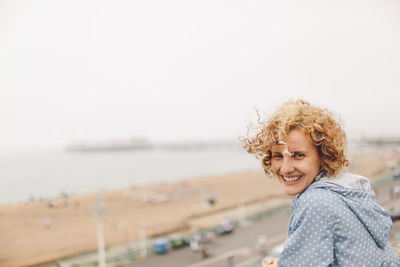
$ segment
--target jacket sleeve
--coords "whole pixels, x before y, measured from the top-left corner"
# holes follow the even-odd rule
[[[334,234],[335,220],[330,207],[331,204],[326,197],[310,196],[310,195],[298,200],[296,207],[292,211],[291,219],[289,225],[288,237],[285,243],[284,249],[280,257],[278,264],[279,267],[314,266],[329,266],[335,261],[334,256]]]

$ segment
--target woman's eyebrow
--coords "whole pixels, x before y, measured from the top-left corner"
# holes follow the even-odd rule
[[[286,149],[282,150],[284,151],[276,151],[271,153],[274,155],[285,155],[290,156],[290,157],[294,155],[294,153],[297,153],[295,152],[292,153],[290,152]]]
[[[307,148],[303,146],[294,146],[289,148],[291,152],[292,151],[294,152],[292,153],[297,152],[303,152],[307,151]]]
[[[293,150],[293,152],[285,151],[283,151],[283,153],[289,156],[294,156],[296,154],[300,154],[298,153],[303,154],[307,154],[306,150],[298,149],[297,150]]]
[[[293,151],[293,153],[300,153],[304,154],[307,152],[304,150],[299,150],[301,149]]]

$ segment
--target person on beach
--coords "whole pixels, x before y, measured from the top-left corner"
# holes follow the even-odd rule
[[[264,260],[264,266],[294,266],[400,266],[388,239],[392,226],[392,222],[388,214],[376,201],[374,192],[368,179],[362,176],[342,171],[349,163],[345,155],[346,137],[345,133],[333,114],[326,110],[310,104],[302,100],[284,102],[278,109],[265,123],[261,123],[261,128],[254,137],[244,138],[244,145],[248,152],[254,154],[261,160],[262,166],[268,175],[273,175],[281,184],[286,194],[295,196],[292,203],[287,238],[282,252],[279,258],[269,258]]]

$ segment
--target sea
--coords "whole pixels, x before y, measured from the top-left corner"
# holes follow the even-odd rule
[[[153,183],[174,181],[182,179],[203,177],[207,176],[240,172],[260,168],[260,162],[254,157],[242,149],[232,148],[223,149],[181,150],[144,150],[101,152],[68,152],[62,149],[56,149],[25,151],[20,151],[0,154],[0,169],[1,173],[0,188],[0,204],[4,204],[56,197],[62,194],[77,194],[97,192]]]

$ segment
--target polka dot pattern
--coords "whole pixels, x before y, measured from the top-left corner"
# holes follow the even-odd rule
[[[377,204],[373,191],[368,191],[347,188],[326,182],[314,182],[302,193],[297,196],[292,202],[288,233],[288,237],[278,263],[280,267],[287,266],[294,267],[299,266],[303,267],[308,266],[395,266],[400,267],[400,263],[396,259],[388,239],[392,224],[390,217],[384,209]]]

